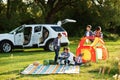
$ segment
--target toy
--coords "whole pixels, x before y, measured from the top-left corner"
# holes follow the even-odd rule
[[[33,64],[34,66],[38,66],[39,65],[39,61],[34,61]]]
[[[106,46],[105,48],[105,43],[104,42],[101,38],[95,37],[83,37],[80,42],[77,48],[76,52],[76,56],[77,56],[81,53],[85,54],[84,55],[82,58],[83,62],[88,62],[89,61],[96,62],[98,60],[106,60],[108,57],[108,52]],[[86,43],[87,40],[87,45]]]

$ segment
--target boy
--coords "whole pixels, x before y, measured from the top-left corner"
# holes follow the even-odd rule
[[[64,48],[63,50],[63,54],[62,52],[60,57],[59,57],[60,59],[60,63],[58,64],[61,64],[62,60],[65,60],[64,62],[66,66],[66,62],[67,63],[69,64],[69,60],[67,59],[71,56],[70,55],[68,51],[68,48]]]
[[[58,35],[54,40],[53,42],[55,54],[54,61],[55,65],[57,62],[57,61],[59,53],[61,41],[61,37],[62,37],[61,33],[58,33]]]
[[[88,37],[89,37],[93,36],[93,32],[91,30],[92,26],[91,25],[87,25],[85,35],[83,36]]]
[[[91,25],[87,25],[86,30],[84,37],[91,37],[92,38],[93,36],[93,32],[91,30],[92,26]],[[87,39],[86,42],[87,43],[89,43],[89,40],[92,42],[94,41],[91,39]]]

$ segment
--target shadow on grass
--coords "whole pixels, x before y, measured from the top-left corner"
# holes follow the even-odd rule
[[[99,69],[96,69],[92,70],[87,71],[90,73],[94,73],[98,74],[99,73]]]
[[[28,55],[41,54],[50,53],[54,53],[51,51],[40,50],[36,49],[38,50],[34,49],[29,49],[25,50],[25,51],[21,49],[22,50],[16,50],[9,53],[0,53],[0,57],[10,57],[12,53],[14,56],[24,56]]]
[[[24,49],[13,49],[13,51],[9,53],[0,52],[0,53],[5,54],[9,54],[15,53],[19,52],[17,53],[22,52],[51,52],[53,51],[44,50],[40,48],[28,48]]]
[[[10,53],[19,53],[20,52],[27,53],[40,52],[51,52],[53,51],[48,51],[42,50],[34,49],[30,48],[32,49],[28,49],[16,50],[15,50]]]

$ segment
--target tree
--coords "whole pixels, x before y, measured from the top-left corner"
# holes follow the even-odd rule
[[[59,20],[66,19],[64,18],[69,18],[77,20],[77,23],[73,24],[67,24],[62,26],[68,31],[69,35],[73,36],[74,35],[78,36],[82,36],[85,30],[86,25],[91,24],[93,27],[93,31],[96,26],[101,26],[104,33],[104,31],[105,31],[117,33],[119,34],[120,21],[119,16],[120,18],[120,7],[119,9],[120,4],[120,0],[48,0],[47,4],[45,4],[45,0],[7,0],[7,4],[2,2],[4,1],[2,0],[0,2],[0,26],[2,30],[1,31],[11,30],[11,28],[15,28],[17,26],[24,24],[30,24],[35,23],[33,24],[40,23],[53,23]]]
[[[10,0],[7,0],[7,8],[6,15],[9,20],[10,17]]]
[[[54,19],[55,19],[55,15],[60,11],[66,7],[68,5],[69,5],[73,4],[77,2],[77,0],[48,0],[48,2],[46,5],[44,0],[34,0],[35,3],[41,8],[43,12],[42,17],[43,20],[44,18],[43,22],[49,23],[53,23]]]

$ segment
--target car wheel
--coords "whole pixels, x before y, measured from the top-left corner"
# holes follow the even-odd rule
[[[46,48],[46,49],[50,51],[54,51],[53,40],[51,40],[47,43]]]
[[[12,51],[12,44],[11,43],[7,41],[3,41],[0,47],[1,47],[1,51],[7,53]]]

